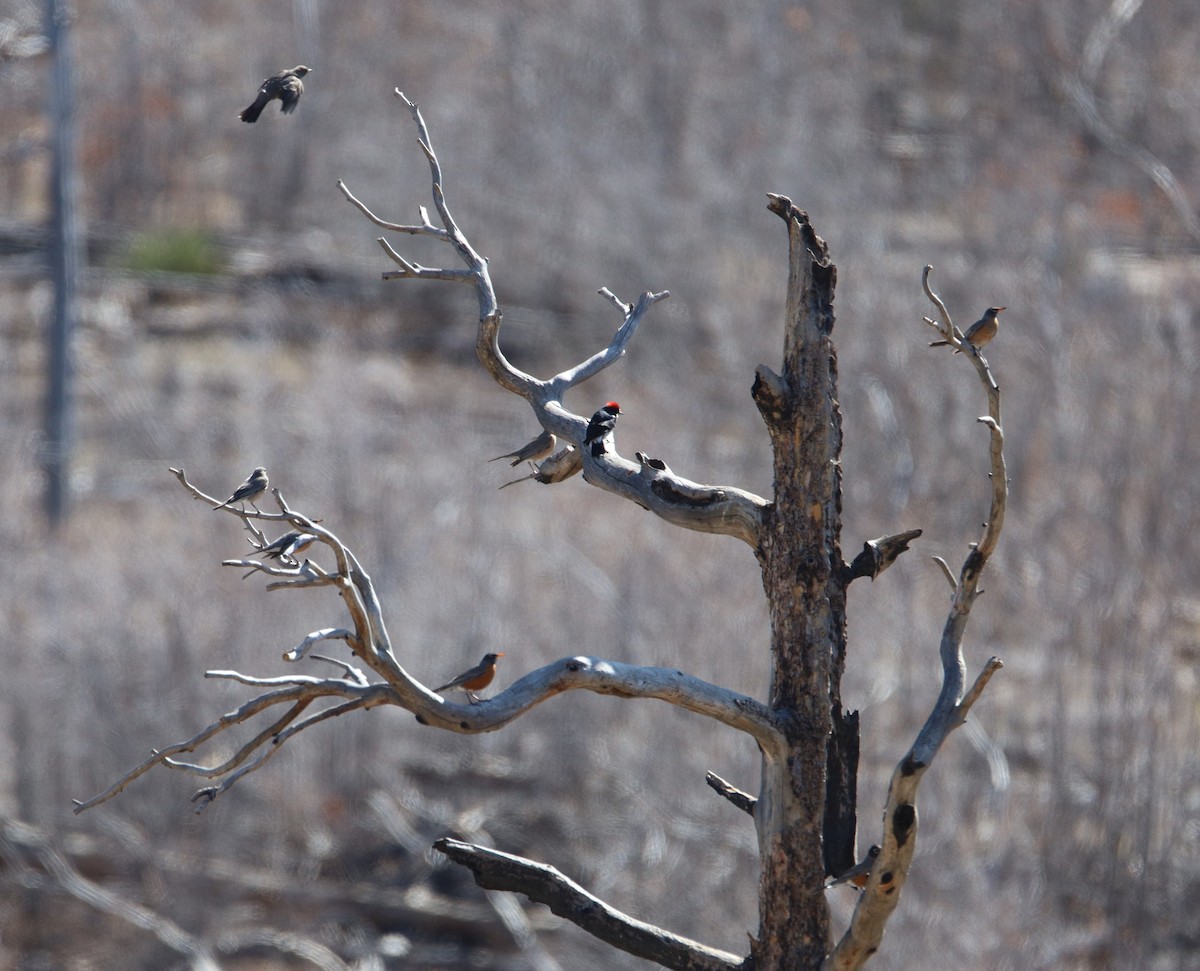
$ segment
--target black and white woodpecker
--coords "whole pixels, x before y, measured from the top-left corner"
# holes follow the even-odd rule
[[[619,404],[615,401],[610,401],[594,413],[589,422],[583,441],[584,446],[589,446],[592,457],[597,457],[605,453],[612,443],[615,426],[617,418],[622,413]]]

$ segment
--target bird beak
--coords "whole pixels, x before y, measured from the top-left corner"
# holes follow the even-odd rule
[[[496,656],[497,658],[506,656],[504,652],[496,652]]]

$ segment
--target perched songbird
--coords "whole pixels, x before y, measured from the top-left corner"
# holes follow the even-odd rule
[[[460,689],[465,691],[469,700],[474,705],[478,700],[473,693],[481,690],[489,685],[495,677],[497,659],[504,656],[503,652],[485,654],[480,663],[459,675],[447,683],[435,689],[436,693],[451,689]]]
[[[622,414],[619,404],[614,401],[609,401],[591,417],[582,443],[586,446],[590,445],[590,450],[593,457],[597,457],[606,452],[611,444],[617,417]]]
[[[534,461],[552,452],[556,444],[556,436],[547,430],[543,430],[538,436],[520,448],[512,452],[501,455],[489,460],[494,461],[510,458],[514,460],[509,465],[513,468],[525,460]]]
[[[263,81],[253,103],[239,114],[239,118],[245,123],[254,123],[271,100],[277,99],[281,100],[281,111],[286,114],[294,111],[303,92],[302,78],[312,70],[302,64],[291,69],[283,71]]]
[[[256,467],[250,475],[234,492],[227,500],[214,508],[215,510],[223,508],[235,502],[241,502],[244,511],[245,503],[249,502],[258,511],[254,501],[263,495],[267,489],[269,482],[266,470],[262,467]]]
[[[977,349],[988,343],[996,336],[998,329],[998,314],[1006,309],[1006,307],[991,307],[986,310],[981,318],[968,328],[964,336],[965,342],[970,344]],[[947,340],[932,341],[929,346],[947,346],[951,342]],[[961,353],[961,348],[956,348],[954,353]]]
[[[880,852],[880,846],[872,845],[863,859],[827,885],[827,888],[848,883],[860,889],[865,886],[876,859]]]
[[[316,535],[298,530],[293,530],[281,536],[271,543],[257,551],[265,558],[281,559],[296,562],[295,555],[309,547],[317,539]]]

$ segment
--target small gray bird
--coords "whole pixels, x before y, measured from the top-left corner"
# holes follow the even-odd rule
[[[265,558],[271,558],[296,562],[296,554],[304,551],[317,539],[316,535],[297,530],[293,530],[281,536],[271,543],[257,551]]]
[[[263,80],[254,102],[240,113],[239,118],[245,123],[255,123],[270,101],[277,99],[281,101],[281,112],[286,114],[295,111],[300,97],[303,92],[302,79],[312,70],[302,64]]]
[[[245,503],[249,502],[258,511],[254,501],[266,492],[269,482],[266,470],[262,467],[257,467],[226,501],[215,507],[214,511],[241,501],[243,513],[245,509]]]
[[[986,310],[981,318],[969,327],[964,336],[964,341],[977,349],[985,345],[995,337],[998,331],[998,314],[1006,309],[1006,307],[991,307]],[[947,340],[939,340],[930,343],[929,346],[947,346],[951,342]],[[956,348],[954,353],[961,353],[961,348]]]
[[[489,460],[490,462],[502,459],[512,458],[511,467],[515,467],[525,460],[534,461],[550,453],[556,445],[556,436],[548,431],[543,430],[538,436],[515,451],[501,455]]]

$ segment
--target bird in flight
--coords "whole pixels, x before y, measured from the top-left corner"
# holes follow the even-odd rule
[[[282,113],[288,114],[295,111],[300,97],[303,92],[303,84],[301,80],[312,70],[302,64],[265,79],[262,83],[254,102],[240,113],[239,118],[245,123],[255,123],[262,112],[272,100],[280,100]]]

